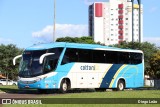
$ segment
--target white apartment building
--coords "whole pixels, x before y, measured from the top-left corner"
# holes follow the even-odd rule
[[[89,35],[92,36],[95,42],[101,42],[102,44],[109,45],[117,44],[123,41],[129,42],[132,41],[132,2],[129,0],[109,0],[109,2],[96,2],[89,6]],[[139,40],[139,6],[138,4],[134,4],[134,12],[133,32],[133,40],[134,42],[138,42]],[[143,40],[143,29],[142,31],[143,23],[143,16],[142,11],[143,7],[141,5],[141,43]]]

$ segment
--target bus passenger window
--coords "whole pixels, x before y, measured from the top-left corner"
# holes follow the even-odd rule
[[[54,55],[48,56],[45,58],[43,69],[44,69],[44,73],[47,73],[52,71],[56,69],[58,62],[58,60],[62,52],[63,48],[53,48],[46,51],[49,53],[56,53]]]
[[[78,62],[78,54],[77,49],[72,48],[74,49],[71,48],[67,48],[62,61],[61,65],[62,65],[73,62]]]
[[[105,59],[106,55],[105,57],[105,51],[98,50],[94,50],[92,51],[93,55],[93,63],[105,63]]]
[[[92,63],[92,53],[91,52],[93,51],[86,49],[78,49],[78,62],[81,62]]]
[[[121,64],[129,64],[130,62],[130,56],[128,52],[118,52],[119,56],[119,58],[118,63]]]
[[[142,63],[142,54],[140,53],[135,53],[131,52],[130,54],[130,58],[131,64],[138,64]]]
[[[106,63],[109,63],[118,64],[118,52],[114,51],[106,51],[105,55],[106,53]]]
[[[56,69],[56,64],[57,66],[58,59],[48,59],[50,60],[46,60],[46,62],[44,66],[44,72],[47,73]]]

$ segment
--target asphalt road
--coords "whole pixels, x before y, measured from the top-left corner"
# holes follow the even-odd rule
[[[7,92],[0,93],[0,98],[34,98],[42,96],[46,95],[45,96],[49,94],[41,94],[34,90],[30,90],[28,91],[24,91],[14,92],[16,93],[12,92],[6,93]]]
[[[0,98],[37,98],[45,96],[46,97],[47,96],[56,95],[60,95],[60,93],[59,92],[55,90],[55,91],[48,90],[48,91],[44,93],[40,93],[36,90],[12,90],[8,92],[0,92]]]
[[[45,93],[40,93],[36,90],[17,90],[15,91],[14,89],[13,91],[5,92],[0,92],[0,98],[34,98],[45,97],[55,95],[62,95],[58,90],[54,90],[53,92],[53,90],[49,90]],[[94,89],[78,89],[76,90],[70,90],[66,93],[68,94],[73,93],[78,93],[81,92],[79,93],[88,92],[94,92]]]

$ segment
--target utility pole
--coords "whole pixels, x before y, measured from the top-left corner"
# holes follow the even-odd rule
[[[56,38],[56,0],[54,0],[54,18],[53,31],[53,42],[57,41],[55,40]]]

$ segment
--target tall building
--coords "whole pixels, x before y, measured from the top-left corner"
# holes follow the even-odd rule
[[[132,4],[131,0],[109,0],[109,2],[96,2],[89,6],[89,35],[92,36],[95,42],[100,42],[103,44],[108,45],[117,44],[123,41],[129,42],[132,41]],[[133,40],[134,42],[138,42],[139,40],[139,6],[138,4],[134,4],[133,30]],[[142,10],[143,8],[141,4],[141,37],[140,42],[144,41],[143,40],[143,29],[142,31],[143,23],[143,17]]]

